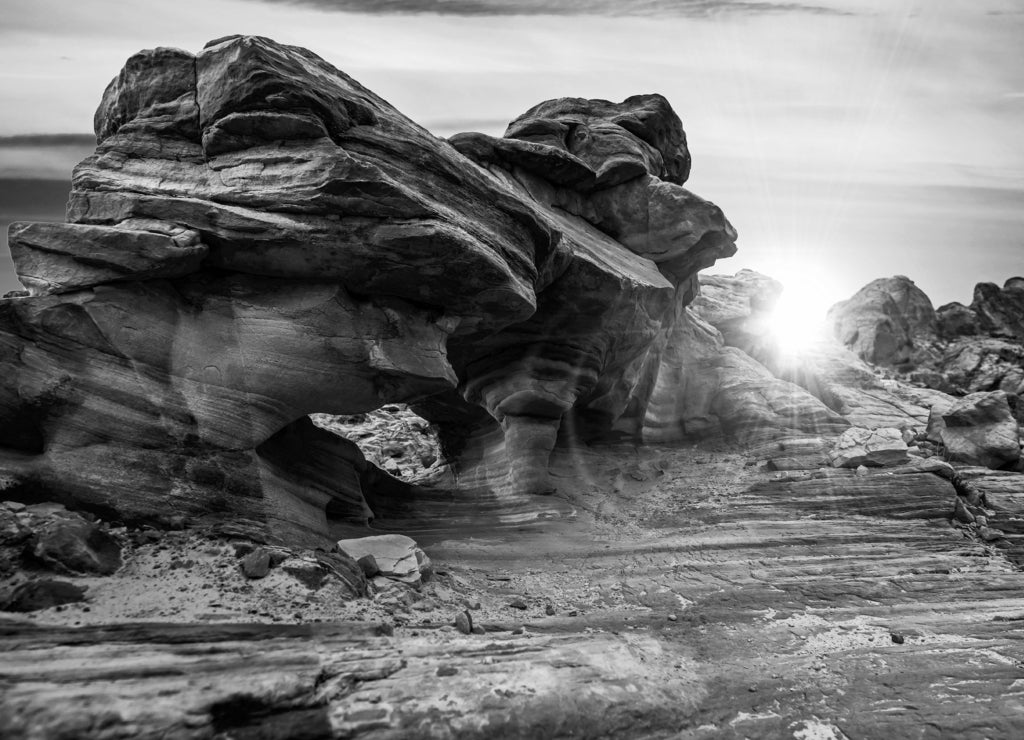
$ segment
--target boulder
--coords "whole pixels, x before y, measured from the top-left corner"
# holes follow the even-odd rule
[[[1019,342],[1024,341],[1024,278],[1014,277],[1006,280],[1002,288],[993,283],[980,283],[975,287],[971,309],[977,317],[978,326],[981,331],[992,336],[1015,340]]]
[[[956,301],[939,307],[936,311],[938,333],[943,339],[950,340],[963,336],[970,336],[979,333],[978,316],[972,309]]]
[[[96,522],[90,521],[75,513],[66,511],[47,516],[35,518],[32,523],[31,551],[33,556],[49,566],[63,572],[75,574],[91,574],[108,575],[118,570],[122,564],[120,542]]]
[[[857,468],[861,466],[870,467],[888,467],[900,465],[908,461],[907,445],[900,430],[893,428],[868,429],[860,427],[853,427],[845,431],[840,435],[829,454],[829,459],[833,467]]]
[[[0,601],[0,611],[25,612],[30,612],[85,600],[85,588],[69,582],[43,578],[28,580],[14,587],[8,595]]]
[[[389,534],[341,540],[336,544],[341,552],[358,563],[367,556],[372,556],[376,564],[379,575],[389,579],[417,585],[430,574],[430,560],[413,539],[403,535]]]
[[[240,569],[245,577],[251,579],[260,579],[267,576],[272,566],[271,552],[265,548],[258,548],[242,557],[240,564]]]
[[[938,326],[934,309],[926,294],[904,275],[872,281],[848,300],[836,304],[828,311],[828,320],[836,337],[862,359],[876,365],[897,366],[912,362],[924,339],[935,337]]]
[[[958,400],[941,412],[941,424],[935,419],[928,432],[930,437],[940,437],[948,460],[963,464],[998,469],[1015,465],[1021,459],[1020,431],[1022,412],[1022,405],[1019,397],[1000,391],[973,393]]]

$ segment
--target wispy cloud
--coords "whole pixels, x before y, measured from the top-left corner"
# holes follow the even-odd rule
[[[384,15],[391,14],[433,14],[463,16],[505,16],[528,15],[583,16],[660,16],[711,17],[727,13],[752,14],[797,12],[823,14],[849,14],[845,11],[824,5],[792,2],[774,2],[770,0],[266,0],[268,1],[310,6],[326,11],[353,12]]]
[[[95,135],[89,134],[69,133],[71,134],[28,134],[9,136],[0,136],[0,148],[51,147],[58,146],[91,147],[95,146]]]

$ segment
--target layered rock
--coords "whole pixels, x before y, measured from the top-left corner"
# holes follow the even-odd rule
[[[362,414],[388,403],[409,403],[438,427],[456,476],[438,484],[505,500],[551,490],[546,461],[560,435],[643,434],[652,392],[672,394],[666,378],[680,377],[688,353],[672,344],[691,334],[683,307],[696,294],[695,272],[734,252],[735,233],[718,208],[684,188],[691,160],[681,122],[663,97],[645,94],[617,103],[577,99],[547,100],[511,123],[504,139],[466,133],[446,142],[432,136],[352,79],[310,52],[261,38],[234,36],[212,42],[198,54],[163,48],[135,54],[107,89],[96,115],[97,152],[75,168],[66,224],[17,224],[9,235],[17,270],[31,295],[0,302],[0,367],[13,382],[0,391],[0,455],[6,496],[30,500],[54,498],[122,520],[159,522],[170,516],[228,518],[252,536],[313,544],[328,537],[329,520],[364,522],[377,510],[406,510],[421,492],[382,473],[352,443],[313,426],[307,414]],[[802,417],[769,393],[750,411],[737,388],[723,417],[753,413],[763,428]]]

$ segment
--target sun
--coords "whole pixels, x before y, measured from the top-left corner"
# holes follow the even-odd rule
[[[828,280],[824,280],[818,272],[805,270],[787,273],[784,277],[777,278],[784,284],[783,293],[768,318],[768,329],[780,352],[787,356],[796,356],[805,352],[813,345],[827,335],[826,315],[829,308],[841,299]]]

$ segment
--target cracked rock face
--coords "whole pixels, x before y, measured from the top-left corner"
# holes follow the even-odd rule
[[[666,361],[680,365],[686,352],[666,350],[696,289],[695,272],[734,252],[736,233],[719,208],[684,188],[691,160],[681,122],[664,97],[644,94],[618,103],[568,98],[540,103],[512,122],[504,139],[465,133],[447,142],[430,135],[379,97],[314,54],[260,37],[233,36],[211,42],[197,54],[165,48],[139,52],[108,86],[95,116],[97,151],[75,169],[66,224],[13,224],[9,236],[16,267],[30,295],[0,301],[0,372],[16,380],[0,390],[0,458],[5,496],[28,500],[57,499],[125,521],[159,522],[170,516],[226,518],[253,536],[315,545],[329,540],[330,520],[366,521],[375,507],[404,506],[419,490],[380,471],[350,442],[310,424],[308,413],[356,414],[404,402],[439,427],[446,457],[459,478],[448,487],[486,493],[501,501],[550,490],[547,460],[560,434],[642,433],[653,389],[666,393]],[[681,425],[662,405],[661,425]]]

